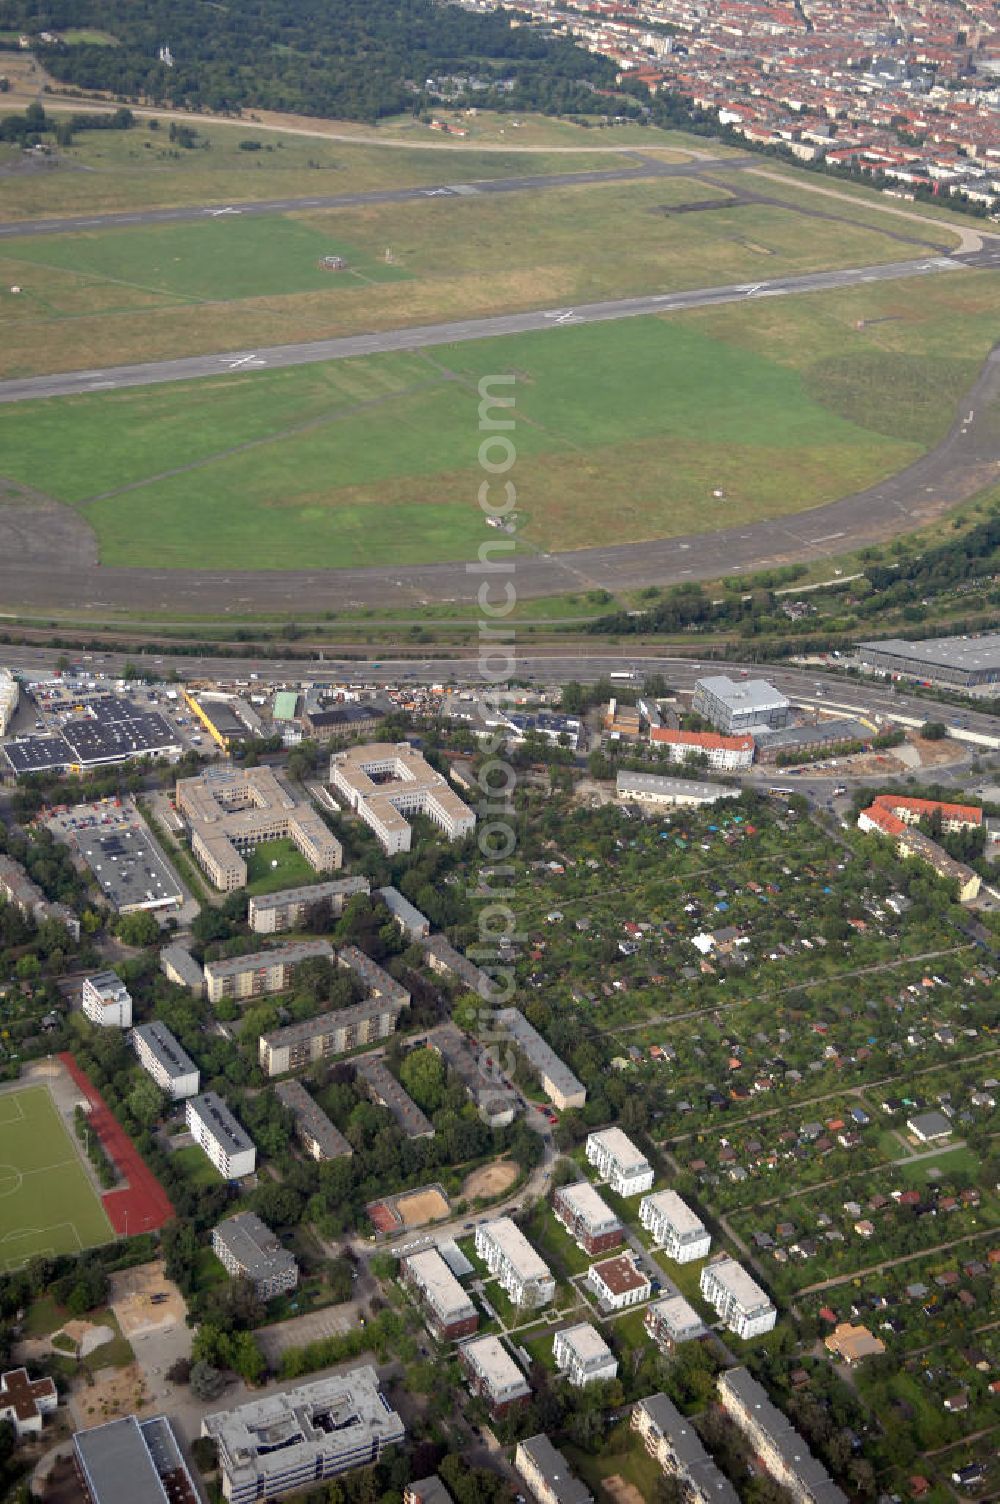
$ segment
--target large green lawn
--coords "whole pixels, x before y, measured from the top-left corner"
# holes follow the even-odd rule
[[[73,1253],[113,1240],[114,1235],[98,1195],[90,1183],[79,1153],[44,1086],[0,1093],[0,1270],[13,1270],[37,1254]]]
[[[268,893],[291,887],[303,886],[319,881],[317,873],[298,850],[292,841],[285,837],[260,843],[246,858],[248,878],[245,890],[252,896]]]

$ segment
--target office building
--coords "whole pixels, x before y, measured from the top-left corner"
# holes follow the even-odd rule
[[[353,1061],[356,1077],[363,1081],[372,1100],[389,1111],[404,1134],[411,1139],[430,1137],[436,1133],[433,1124],[412,1099],[389,1069],[381,1054],[362,1055]]]
[[[474,1303],[450,1269],[437,1248],[431,1248],[402,1258],[400,1272],[403,1283],[411,1290],[422,1307],[429,1328],[437,1340],[452,1341],[470,1336],[477,1330],[478,1316]]]
[[[878,670],[894,677],[903,677],[929,683],[968,688],[1000,682],[1000,632],[973,637],[952,637],[908,641],[897,639],[858,643],[856,650],[858,659],[863,667]]]
[[[10,670],[4,667],[0,667],[0,737],[6,734],[19,704],[19,687],[18,682]]]
[[[293,985],[297,969],[304,962],[319,959],[333,961],[334,950],[326,940],[290,942],[274,948],[227,959],[207,962],[204,971],[208,1000],[215,1003],[227,998],[240,1001],[289,990]]]
[[[576,1387],[582,1387],[589,1383],[613,1379],[617,1375],[618,1361],[603,1338],[591,1324],[584,1322],[558,1331],[553,1338],[553,1360],[561,1375]]]
[[[17,908],[24,918],[40,923],[46,920],[55,920],[65,927],[73,940],[80,941],[80,923],[76,915],[64,904],[57,902],[49,902],[42,891],[18,862],[5,854],[0,854],[0,897]]]
[[[408,818],[420,813],[439,826],[450,840],[461,840],[475,828],[475,816],[453,790],[442,775],[434,771],[419,752],[405,743],[372,743],[332,755],[330,766],[330,783],[374,833],[388,855],[410,850],[412,829]]]
[[[201,997],[204,992],[205,981],[203,969],[188,949],[181,944],[175,942],[163,948],[160,953],[160,968],[169,981],[191,992],[194,996]]]
[[[663,1352],[668,1353],[685,1341],[698,1340],[706,1335],[707,1330],[700,1316],[682,1295],[675,1293],[666,1296],[650,1305],[644,1313],[644,1327],[647,1334]]]
[[[212,1091],[187,1099],[185,1111],[186,1124],[193,1137],[222,1176],[228,1180],[236,1180],[253,1173],[256,1161],[256,1150],[252,1140],[219,1096]]]
[[[137,1026],[131,1031],[129,1042],[144,1069],[173,1102],[199,1094],[200,1071],[166,1025],[156,1021]]]
[[[637,1266],[634,1256],[624,1253],[590,1266],[587,1275],[587,1285],[594,1293],[602,1312],[617,1311],[648,1300],[651,1293],[651,1281]]]
[[[538,1076],[542,1089],[553,1105],[560,1110],[582,1107],[586,1099],[586,1089],[545,1040],[518,1009],[504,1007],[495,1013],[495,1022],[501,1026]]]
[[[725,1255],[721,1255],[702,1269],[699,1283],[701,1292],[730,1330],[742,1338],[748,1339],[772,1330],[776,1320],[776,1309],[765,1293],[737,1262]]]
[[[588,1181],[583,1180],[557,1188],[553,1197],[553,1213],[581,1249],[593,1256],[620,1245],[624,1238],[624,1230],[617,1216]]]
[[[703,1223],[674,1190],[664,1190],[644,1197],[640,1205],[640,1224],[651,1233],[655,1243],[680,1264],[708,1257],[711,1239]]]
[[[294,1116],[296,1133],[307,1153],[315,1160],[320,1162],[353,1155],[353,1149],[348,1140],[331,1121],[299,1081],[293,1079],[277,1083],[274,1088],[276,1097]]]
[[[544,1434],[538,1434],[518,1443],[515,1454],[515,1468],[539,1504],[593,1504],[593,1497],[584,1484],[574,1476],[563,1456]]]
[[[696,682],[692,703],[692,710],[706,719],[721,733],[729,736],[750,733],[761,727],[779,729],[789,724],[790,701],[765,680],[748,680],[736,682],[725,675],[706,676]]]
[[[140,1421],[134,1414],[74,1433],[72,1456],[85,1504],[199,1504],[202,1497],[191,1476],[169,1420],[163,1415]]]
[[[508,1216],[477,1225],[474,1247],[516,1306],[533,1308],[543,1306],[553,1299],[555,1292],[555,1281],[548,1267],[528,1242],[524,1235]]]
[[[743,1366],[724,1371],[718,1378],[718,1395],[723,1408],[747,1439],[753,1452],[797,1504],[847,1504],[846,1496],[835,1484],[782,1412],[772,1403],[765,1390]]]
[[[667,750],[672,761],[684,762],[695,756],[703,756],[711,769],[721,771],[736,771],[749,768],[753,764],[755,748],[754,738],[750,735],[724,736],[714,732],[689,732],[660,727],[650,727],[650,743]]]
[[[125,985],[113,971],[108,970],[85,978],[82,987],[82,1010],[89,1020],[100,1027],[130,1028],[132,1023],[132,999]]]
[[[227,1219],[212,1229],[212,1249],[231,1277],[247,1279],[253,1286],[258,1299],[267,1303],[281,1293],[297,1288],[299,1273],[295,1258],[283,1248],[275,1235],[255,1213],[247,1210]]]
[[[656,1460],[664,1474],[677,1479],[684,1487],[689,1504],[738,1504],[738,1496],[733,1486],[721,1472],[702,1444],[690,1420],[684,1417],[664,1394],[658,1393],[638,1401],[633,1408],[631,1426],[643,1439],[648,1454]]]
[[[50,1376],[31,1381],[26,1368],[21,1367],[0,1374],[0,1420],[12,1424],[18,1441],[42,1432],[44,1414],[54,1413],[58,1406],[58,1396],[54,1380]]]
[[[254,933],[273,934],[307,927],[310,913],[318,908],[326,909],[335,917],[339,917],[346,903],[354,896],[370,893],[370,884],[366,877],[351,876],[251,897],[248,909],[248,926]]]
[[[523,1372],[511,1356],[499,1337],[490,1335],[474,1338],[457,1346],[457,1354],[468,1379],[470,1390],[475,1396],[483,1398],[492,1417],[500,1418],[513,1408],[523,1404],[530,1398],[531,1390]]]
[[[727,788],[720,785],[686,778],[676,778],[650,773],[619,770],[617,774],[616,795],[620,802],[633,802],[661,807],[701,807],[714,804],[720,800],[739,798],[742,791],[738,788]]]
[[[177,809],[189,827],[192,852],[212,883],[224,892],[243,887],[248,879],[245,855],[267,840],[289,839],[317,872],[328,872],[342,866],[342,848],[312,805],[300,800],[269,766],[246,768],[218,767],[197,777],[177,780],[175,795]]]
[[[229,1411],[205,1416],[200,1433],[216,1441],[225,1499],[232,1504],[249,1504],[306,1491],[326,1479],[377,1462],[385,1450],[404,1441],[404,1425],[383,1396],[373,1367],[364,1365],[345,1374],[329,1376],[281,1394],[272,1394]]]
[[[327,1013],[282,1027],[260,1037],[258,1048],[259,1062],[269,1078],[304,1069],[308,1066],[377,1042],[395,1031],[400,1010],[398,1006],[376,999]]]
[[[588,1135],[585,1148],[587,1161],[596,1167],[600,1176],[607,1181],[612,1191],[625,1199],[652,1189],[654,1171],[646,1158],[621,1129],[613,1127]]]

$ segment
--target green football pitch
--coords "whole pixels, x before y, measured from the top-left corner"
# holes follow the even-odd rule
[[[0,1094],[0,1270],[12,1271],[34,1256],[72,1253],[113,1240],[114,1234],[96,1190],[92,1187],[77,1148],[44,1085]]]

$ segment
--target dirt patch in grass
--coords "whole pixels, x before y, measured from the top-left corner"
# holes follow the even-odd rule
[[[470,1173],[462,1185],[462,1196],[467,1199],[492,1199],[501,1195],[513,1185],[518,1175],[517,1166],[508,1160],[482,1167]]]
[[[643,1504],[643,1495],[635,1485],[627,1481],[620,1474],[614,1474],[603,1480],[601,1486],[603,1492],[616,1504]]]
[[[450,1209],[446,1198],[441,1191],[432,1188],[415,1192],[410,1195],[399,1198],[395,1204],[406,1228],[421,1226],[429,1222],[439,1220],[447,1216]]]

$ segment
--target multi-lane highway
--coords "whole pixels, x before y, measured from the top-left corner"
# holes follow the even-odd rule
[[[829,291],[865,284],[931,275],[971,267],[1000,267],[1000,245],[989,243],[981,251],[927,256],[902,261],[662,294],[653,294],[574,306],[531,310],[485,318],[460,320],[322,340],[49,375],[0,382],[0,402],[8,403],[93,392],[102,392],[213,377],[226,372],[242,373],[291,367],[597,323],[752,300]]]

